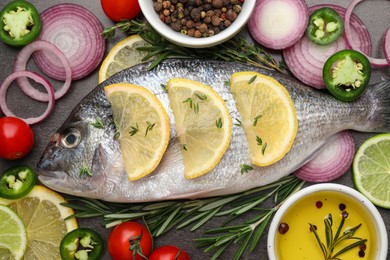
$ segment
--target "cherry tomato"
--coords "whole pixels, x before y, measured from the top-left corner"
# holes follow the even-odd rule
[[[174,246],[162,246],[153,251],[148,260],[190,260],[190,259],[186,252]]]
[[[150,255],[151,249],[153,244],[151,235],[147,228],[143,225],[139,223],[130,221],[122,223],[114,228],[110,235],[108,239],[108,249],[109,253],[113,260],[130,260],[128,259],[137,260],[143,260]],[[140,256],[143,255],[144,257]]]
[[[0,157],[10,160],[13,160],[21,158],[28,154],[32,148],[34,141],[34,136],[32,130],[29,125],[22,120],[18,118],[12,117],[4,117],[0,119]]]
[[[138,0],[101,0],[101,4],[104,12],[110,19],[116,22],[118,22],[122,20],[129,20],[135,18],[140,12],[140,7],[138,3]]]

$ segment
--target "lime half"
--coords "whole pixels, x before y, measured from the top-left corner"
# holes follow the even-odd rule
[[[12,210],[8,207],[0,204],[0,259],[21,259],[25,252],[27,245],[27,235],[25,226],[23,222],[19,216]]]
[[[390,208],[390,133],[376,135],[365,141],[359,148],[355,156],[353,164],[353,176],[355,187],[373,203],[378,206],[386,208]]]

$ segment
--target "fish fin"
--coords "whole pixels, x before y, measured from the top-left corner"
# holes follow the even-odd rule
[[[357,110],[360,107],[367,107],[367,103],[370,109],[366,112],[368,112],[367,118],[368,118],[366,125],[357,125],[351,128],[358,131],[367,132],[386,132],[390,131],[390,80],[385,80],[376,84],[368,86],[365,94],[359,100],[358,106],[354,106]]]

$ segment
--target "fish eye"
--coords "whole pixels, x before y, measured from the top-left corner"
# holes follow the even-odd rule
[[[74,128],[71,128],[64,134],[61,140],[62,145],[66,148],[73,148],[77,146],[80,143],[81,139],[81,135],[80,131]]]

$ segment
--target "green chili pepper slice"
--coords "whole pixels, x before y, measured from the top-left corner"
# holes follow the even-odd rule
[[[101,237],[98,233],[91,229],[87,228],[79,228],[72,231],[65,235],[60,244],[60,253],[62,260],[71,260],[75,259],[82,260],[96,260],[101,259],[104,252],[104,243]]]
[[[324,7],[319,9],[315,11],[310,15],[309,22],[306,32],[308,39],[315,43],[319,45],[327,45],[336,41],[340,37],[343,32],[344,28],[344,24],[343,20],[338,13],[334,10],[328,7]]]
[[[355,100],[363,94],[370,80],[371,74],[371,65],[369,61],[362,53],[352,50],[342,50],[332,55],[325,63],[323,69],[323,77],[326,88],[338,99],[344,101],[351,101]]]
[[[5,43],[12,46],[19,47],[24,46],[30,43],[36,39],[39,35],[42,29],[42,24],[40,16],[36,8],[30,3],[26,1],[22,0],[16,0],[11,2],[4,7],[0,13],[0,39]]]
[[[28,194],[32,189],[35,185],[37,181],[37,177],[34,171],[30,167],[24,166],[17,166],[9,169],[5,171],[5,172],[0,179],[0,197],[8,199],[18,199]]]

